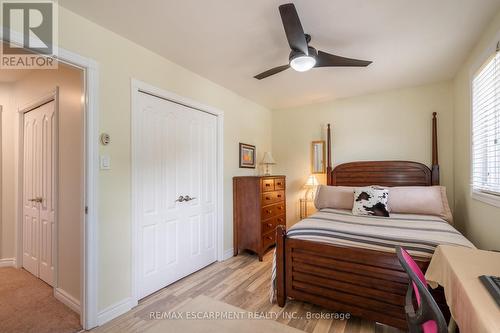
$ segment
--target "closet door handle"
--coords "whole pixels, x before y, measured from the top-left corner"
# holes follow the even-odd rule
[[[190,201],[195,199],[197,198],[193,197],[192,198],[188,195],[187,194],[184,198],[184,201]]]

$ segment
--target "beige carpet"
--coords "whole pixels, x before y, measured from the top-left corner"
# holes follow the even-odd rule
[[[22,269],[18,269],[10,268],[0,268],[0,332],[5,333],[71,333],[80,331],[79,315],[57,300],[53,295],[53,289],[44,282]]]
[[[206,296],[201,295],[177,308],[166,314],[173,314],[179,319],[168,319],[165,312],[156,314],[156,319],[151,319],[148,324],[149,328],[142,332],[153,333],[226,333],[254,333],[258,332],[275,333],[297,333],[301,331],[269,319],[249,319],[250,313],[239,308],[213,299]],[[260,314],[252,314],[253,318]],[[212,319],[203,319],[211,316]],[[219,318],[225,315],[225,319]]]

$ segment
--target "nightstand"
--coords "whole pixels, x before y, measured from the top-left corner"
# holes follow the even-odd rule
[[[314,206],[314,200],[310,199],[301,198],[300,200],[299,198],[300,204],[300,218],[301,220],[309,216],[315,212],[316,212],[316,210]]]

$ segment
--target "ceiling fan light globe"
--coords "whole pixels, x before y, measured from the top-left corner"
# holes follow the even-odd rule
[[[309,70],[313,68],[316,64],[316,59],[313,57],[305,55],[301,55],[293,58],[290,61],[290,66],[296,71],[300,72],[304,72]]]

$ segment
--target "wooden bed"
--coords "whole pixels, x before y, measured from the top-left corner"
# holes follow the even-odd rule
[[[344,312],[398,328],[407,329],[404,307],[404,299],[409,281],[394,253],[328,244],[298,239],[287,238],[286,226],[278,226],[276,238],[277,301],[280,306],[284,306],[288,298],[309,302],[337,312]],[[439,184],[439,172],[437,146],[437,124],[436,113],[433,113],[432,124],[432,167],[430,168],[420,163],[405,161],[381,161],[344,163],[331,170],[331,137],[329,124],[327,131],[327,185],[350,186],[381,185],[386,186],[427,186]],[[437,289],[434,296],[442,308],[445,316],[449,316],[442,290]],[[428,268],[429,258],[416,258],[416,261],[424,272]]]

